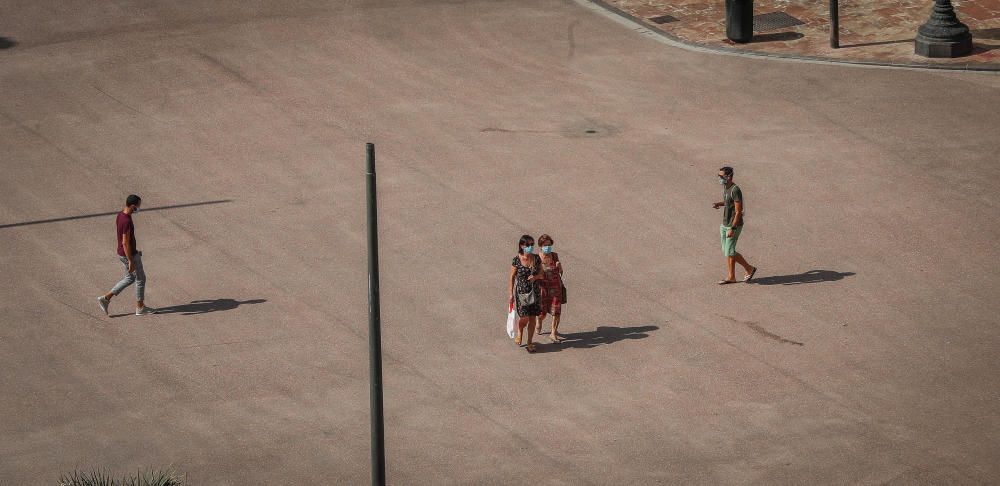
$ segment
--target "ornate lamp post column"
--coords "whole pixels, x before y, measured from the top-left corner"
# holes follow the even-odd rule
[[[950,58],[962,56],[972,52],[972,38],[967,26],[959,21],[950,0],[935,0],[933,10],[928,21],[918,28],[918,33],[915,40],[915,53],[922,56],[934,58]]]

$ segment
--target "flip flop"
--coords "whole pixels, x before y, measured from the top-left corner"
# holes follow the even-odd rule
[[[720,280],[719,282],[718,280],[718,285],[724,285],[728,284],[737,283],[736,281],[732,280]]]
[[[752,271],[747,275],[745,276],[744,281],[746,283],[750,283],[751,280],[755,274],[758,268],[754,267]]]
[[[534,353],[536,350],[535,343],[531,343],[526,346],[527,353]]]

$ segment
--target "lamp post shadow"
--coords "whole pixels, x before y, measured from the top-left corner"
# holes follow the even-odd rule
[[[112,216],[118,214],[120,210],[117,211],[96,213],[38,220],[20,222],[16,223],[0,224],[0,229],[19,227],[25,226],[77,220],[107,216]],[[166,210],[218,204],[233,202],[231,199],[210,201],[190,203],[176,204],[165,206],[142,208],[143,213]]]

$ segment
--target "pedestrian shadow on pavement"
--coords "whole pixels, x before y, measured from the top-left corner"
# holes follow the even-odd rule
[[[790,285],[816,283],[835,281],[841,280],[846,277],[855,275],[855,272],[839,272],[827,270],[812,270],[800,274],[773,276],[769,276],[754,278],[751,283],[759,285]]]
[[[561,343],[541,342],[536,343],[536,352],[543,353],[560,351],[564,349],[589,349],[602,345],[611,344],[623,340],[641,339],[649,336],[648,332],[659,330],[659,326],[616,327],[610,326],[599,326],[596,330],[580,332],[561,334],[562,339]]]
[[[213,312],[230,310],[239,307],[240,305],[264,303],[267,299],[255,299],[244,301],[239,301],[234,299],[222,298],[224,299],[200,300],[193,301],[187,304],[156,308],[156,315],[169,314],[194,315],[203,314]],[[109,317],[123,317],[131,314],[117,314]]]
[[[0,49],[8,49],[13,47],[17,45],[17,42],[13,39],[6,37],[0,37]]]

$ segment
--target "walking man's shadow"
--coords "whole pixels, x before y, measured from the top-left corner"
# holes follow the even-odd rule
[[[648,333],[659,329],[659,326],[646,326],[624,327],[599,326],[596,330],[581,332],[561,334],[562,341],[558,343],[547,343],[541,342],[537,344],[537,352],[543,353],[560,351],[567,348],[574,348],[587,349],[616,342],[627,339],[640,339],[648,337]]]
[[[157,308],[157,314],[164,314],[179,313],[182,315],[194,315],[234,309],[241,305],[248,304],[256,304],[266,302],[266,299],[255,299],[244,301],[239,301],[234,299],[222,298],[224,299],[202,300],[193,301],[188,304],[184,304],[167,307]]]
[[[753,279],[751,283],[759,285],[790,285],[837,281],[849,276],[855,275],[855,272],[839,272],[827,270],[813,270],[799,274],[761,277]]]

